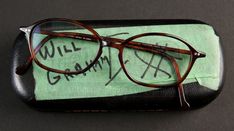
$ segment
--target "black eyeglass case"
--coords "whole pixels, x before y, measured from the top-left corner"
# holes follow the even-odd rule
[[[36,83],[33,74],[33,66],[24,75],[20,76],[15,73],[16,69],[19,65],[23,64],[30,55],[27,42],[24,33],[20,32],[14,43],[12,54],[11,73],[12,85],[15,91],[20,98],[26,103],[32,107],[44,111],[69,111],[73,112],[78,111],[102,111],[125,110],[180,110],[182,109],[179,102],[178,93],[177,87],[170,87],[147,91],[129,94],[117,95],[101,97],[79,98],[68,98],[56,99],[58,98],[50,99],[42,99],[38,100],[35,94],[35,85]],[[218,43],[219,58],[218,69],[217,69],[219,74],[216,82],[217,84],[217,88],[213,89],[204,85],[201,85],[198,80],[194,82],[183,84],[186,97],[190,105],[190,109],[194,109],[202,107],[206,105],[215,99],[222,90],[224,68],[223,63],[223,56],[221,46],[219,40]],[[111,28],[139,26],[154,26],[181,25],[209,25],[203,22],[195,20],[183,20],[177,19],[179,20],[96,20],[80,21],[95,28]],[[214,35],[218,36],[217,32],[214,31]],[[208,43],[212,47],[212,43]],[[68,89],[69,91],[69,85],[67,85]],[[54,98],[51,95],[50,98]]]

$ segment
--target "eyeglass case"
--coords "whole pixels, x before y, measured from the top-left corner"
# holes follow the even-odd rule
[[[182,109],[179,102],[177,87],[171,87],[155,89],[142,89],[133,84],[131,88],[126,88],[122,85],[118,83],[118,86],[114,84],[108,87],[104,86],[100,86],[100,81],[95,82],[95,78],[90,78],[81,84],[79,77],[58,75],[57,78],[63,77],[63,79],[56,79],[56,76],[49,78],[49,71],[40,76],[35,74],[35,64],[32,65],[27,73],[21,76],[15,73],[15,69],[20,65],[24,63],[30,54],[24,33],[21,32],[16,39],[13,48],[11,70],[12,84],[15,91],[25,103],[40,110],[49,111],[100,111],[123,110],[180,110]],[[90,20],[81,22],[91,26],[101,35],[113,35],[113,33],[118,33],[127,32],[131,29],[132,32],[147,31],[147,29],[151,31],[158,32],[169,31],[170,34],[178,33],[186,35],[195,40],[199,39],[201,43],[199,48],[207,51],[207,62],[202,62],[195,64],[192,70],[191,77],[187,78],[187,82],[183,83],[186,98],[190,105],[190,109],[194,109],[202,107],[206,105],[216,98],[222,89],[223,77],[223,56],[219,37],[211,26],[203,22],[195,20]],[[60,84],[55,81],[75,81]],[[120,32],[114,32],[114,30],[118,30]],[[91,83],[89,87],[87,83]]]

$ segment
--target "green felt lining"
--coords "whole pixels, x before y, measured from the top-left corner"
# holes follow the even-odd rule
[[[121,69],[119,73],[109,84],[108,82],[110,79],[109,69],[110,67],[107,61],[99,59],[102,69],[97,68],[95,72],[92,68],[84,74],[75,75],[69,76],[48,72],[37,65],[33,62],[33,73],[35,80],[36,84],[35,93],[37,101],[38,100],[65,99],[74,98],[81,98],[100,97],[115,96],[138,93],[152,90],[154,89],[138,85],[132,82],[127,78]],[[129,27],[109,28],[104,28],[94,29],[102,36],[106,36],[122,32],[127,32],[130,34],[120,35],[114,37],[125,39],[130,37],[141,33],[152,32],[163,32],[173,34],[178,36],[184,39],[190,43],[195,49],[206,53],[206,57],[202,59],[198,59],[195,63],[191,71],[183,83],[189,83],[197,81],[202,85],[207,87],[213,90],[217,90],[219,82],[220,62],[220,57],[219,38],[216,36],[212,27],[208,25],[200,24],[181,24],[179,25],[166,25],[144,26]],[[111,49],[112,73],[112,78],[114,75],[120,68],[118,57],[118,50],[114,49]],[[108,58],[108,54],[109,52],[108,48],[103,48],[103,53],[101,58]],[[73,58],[72,54],[68,54],[67,58]],[[49,81],[55,82],[57,79],[57,83],[52,85]]]

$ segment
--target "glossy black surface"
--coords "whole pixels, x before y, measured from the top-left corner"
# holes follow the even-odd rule
[[[52,110],[61,111],[84,110],[147,110],[162,110],[160,109],[169,110],[180,110],[177,88],[173,87],[169,88],[151,91],[143,93],[113,97],[96,98],[76,99],[57,100],[37,101],[35,100],[34,91],[34,87],[35,83],[32,74],[32,70],[28,71],[25,75],[19,76],[16,74],[14,69],[28,58],[29,54],[26,40],[23,33],[20,33],[15,42],[11,69],[12,69],[11,76],[12,74],[12,82],[17,93],[26,103],[40,110]],[[200,86],[197,82],[189,84],[184,85],[185,93],[189,103],[190,103],[192,109],[202,107],[206,105],[212,101],[220,92],[222,88],[223,72],[223,66],[221,66],[220,85],[218,91],[214,91],[202,86]],[[106,20],[104,21],[82,21],[82,22],[90,25],[95,28],[104,27],[121,27],[126,26],[149,25],[156,25],[179,24],[191,23],[194,24],[207,24],[200,21],[192,20],[133,20],[135,21],[129,20]],[[221,65],[223,65],[223,61],[221,60]]]

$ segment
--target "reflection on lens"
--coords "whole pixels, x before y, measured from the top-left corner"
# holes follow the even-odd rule
[[[76,24],[68,22],[62,21],[49,21],[51,22],[46,22],[39,25],[34,28],[32,35],[32,47],[36,55],[36,59],[42,64],[47,67],[63,71],[79,71],[84,69],[92,63],[96,57],[100,48],[100,44],[99,42],[90,31]],[[89,37],[89,39],[84,39],[85,37]]]
[[[123,50],[123,61],[129,61],[124,65],[127,72],[132,79],[148,84],[163,85],[168,85],[176,83],[178,79],[179,74],[177,74],[175,68],[178,68],[180,72],[181,78],[185,74],[188,68],[189,64],[191,60],[191,54],[189,53],[183,53],[186,52],[190,52],[189,47],[188,49],[187,45],[176,39],[164,36],[159,36],[153,35],[155,36],[146,36],[137,38],[133,40],[126,45],[125,46]],[[147,44],[151,44],[151,47],[147,46],[139,46],[145,48],[145,50],[140,49],[132,48],[132,46],[134,42],[138,42]],[[178,67],[175,67],[175,64],[173,64],[173,60],[177,63]]]

